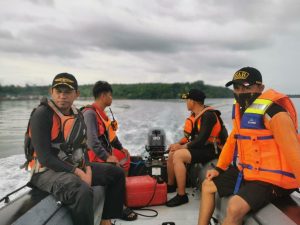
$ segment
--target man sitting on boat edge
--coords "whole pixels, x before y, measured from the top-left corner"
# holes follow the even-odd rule
[[[214,159],[218,158],[223,144],[227,137],[227,131],[220,117],[221,113],[211,107],[204,105],[205,95],[201,90],[195,89],[191,89],[188,93],[183,95],[182,98],[186,100],[187,109],[192,112],[190,117],[186,120],[186,124],[190,124],[192,126],[185,126],[185,138],[178,143],[172,144],[169,147],[169,155],[167,163],[168,179],[168,193],[174,192],[176,191],[175,178],[177,183],[177,195],[173,198],[169,200],[166,204],[169,207],[179,206],[188,202],[188,197],[185,192],[186,176],[186,163],[200,163],[204,164]],[[220,133],[225,134],[225,137],[220,138]]]
[[[202,185],[202,190],[199,214],[198,225],[207,225],[214,211],[215,199],[215,194],[217,191],[220,197],[232,195],[228,202],[226,214],[223,224],[228,225],[242,224],[244,216],[250,211],[256,211],[268,204],[271,200],[288,195],[300,186],[300,145],[297,133],[298,123],[296,110],[290,99],[285,95],[271,89],[263,92],[264,88],[261,74],[257,69],[250,67],[243,67],[234,74],[233,79],[226,84],[227,87],[233,84],[234,95],[235,99],[232,116],[233,122],[233,129],[223,149],[218,161],[217,168],[207,172],[206,179]]]
[[[123,147],[116,134],[117,129],[118,127],[117,122],[112,114],[113,120],[111,121],[107,115],[104,110],[112,104],[113,96],[112,98],[113,91],[111,86],[108,82],[104,81],[99,81],[94,84],[93,89],[94,103],[86,106],[81,109],[83,113],[84,118],[87,128],[87,143],[89,150],[88,154],[90,162],[104,162],[111,163],[115,164],[123,169],[126,175],[130,167],[130,155],[127,149],[123,148]],[[130,221],[137,219],[137,215],[132,210],[128,208],[124,208],[121,219],[125,220]]]
[[[29,124],[29,134],[31,146],[34,150],[32,159],[29,164],[33,174],[30,182],[36,187],[51,194],[58,200],[62,202],[70,211],[74,225],[94,225],[93,196],[93,191],[91,186],[107,186],[105,202],[102,217],[101,225],[111,225],[110,219],[121,217],[123,201],[124,201],[124,189],[125,179],[123,171],[119,168],[112,165],[90,165],[86,153],[86,129],[81,112],[73,106],[73,103],[79,95],[77,80],[73,75],[66,73],[62,73],[55,76],[50,91],[52,100],[46,100],[41,103],[32,114]]]

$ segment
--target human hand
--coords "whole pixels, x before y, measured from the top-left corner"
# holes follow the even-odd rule
[[[217,170],[213,169],[209,170],[208,170],[206,174],[206,179],[211,180],[212,180],[212,178],[216,177],[220,174],[219,173]]]
[[[117,131],[118,129],[118,122],[116,120],[112,120],[114,121],[111,121],[111,125],[114,131]]]
[[[107,158],[106,162],[111,163],[119,164],[119,160],[115,157],[117,156],[111,155]]]
[[[79,178],[90,186],[91,186],[92,178],[91,170],[89,170],[86,172],[85,172],[82,170],[78,168],[76,168],[74,172]]]
[[[124,147],[121,151],[125,153],[126,157],[130,157],[129,151],[126,149]]]
[[[169,147],[169,151],[172,151],[170,152],[175,151],[179,149],[182,148],[182,145],[178,143],[174,143],[176,144],[171,144]]]

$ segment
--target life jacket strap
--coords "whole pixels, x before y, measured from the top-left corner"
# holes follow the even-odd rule
[[[258,168],[259,171],[261,171],[275,173],[286,176],[291,178],[295,178],[295,175],[292,173],[280,170],[275,170],[263,168]],[[253,166],[249,164],[245,164],[239,163],[240,167],[241,165],[243,169],[246,169],[253,170]]]
[[[235,139],[244,140],[251,140],[251,136],[247,136],[238,134],[235,134],[234,137]],[[268,135],[266,136],[257,136],[257,140],[265,140],[274,139],[274,136],[272,135]]]
[[[243,178],[243,170],[239,172],[235,186],[233,194],[235,194],[239,191]]]

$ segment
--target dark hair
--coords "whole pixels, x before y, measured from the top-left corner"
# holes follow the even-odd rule
[[[104,81],[98,81],[94,84],[93,91],[93,95],[95,99],[100,95],[103,93],[111,92],[112,93],[113,91],[111,86],[108,82]]]
[[[202,105],[204,105],[204,103],[205,99],[202,100],[196,101]]]

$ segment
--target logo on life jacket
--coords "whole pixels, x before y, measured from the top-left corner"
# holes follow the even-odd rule
[[[254,119],[250,118],[247,122],[248,122],[248,124],[256,125],[257,123]]]

